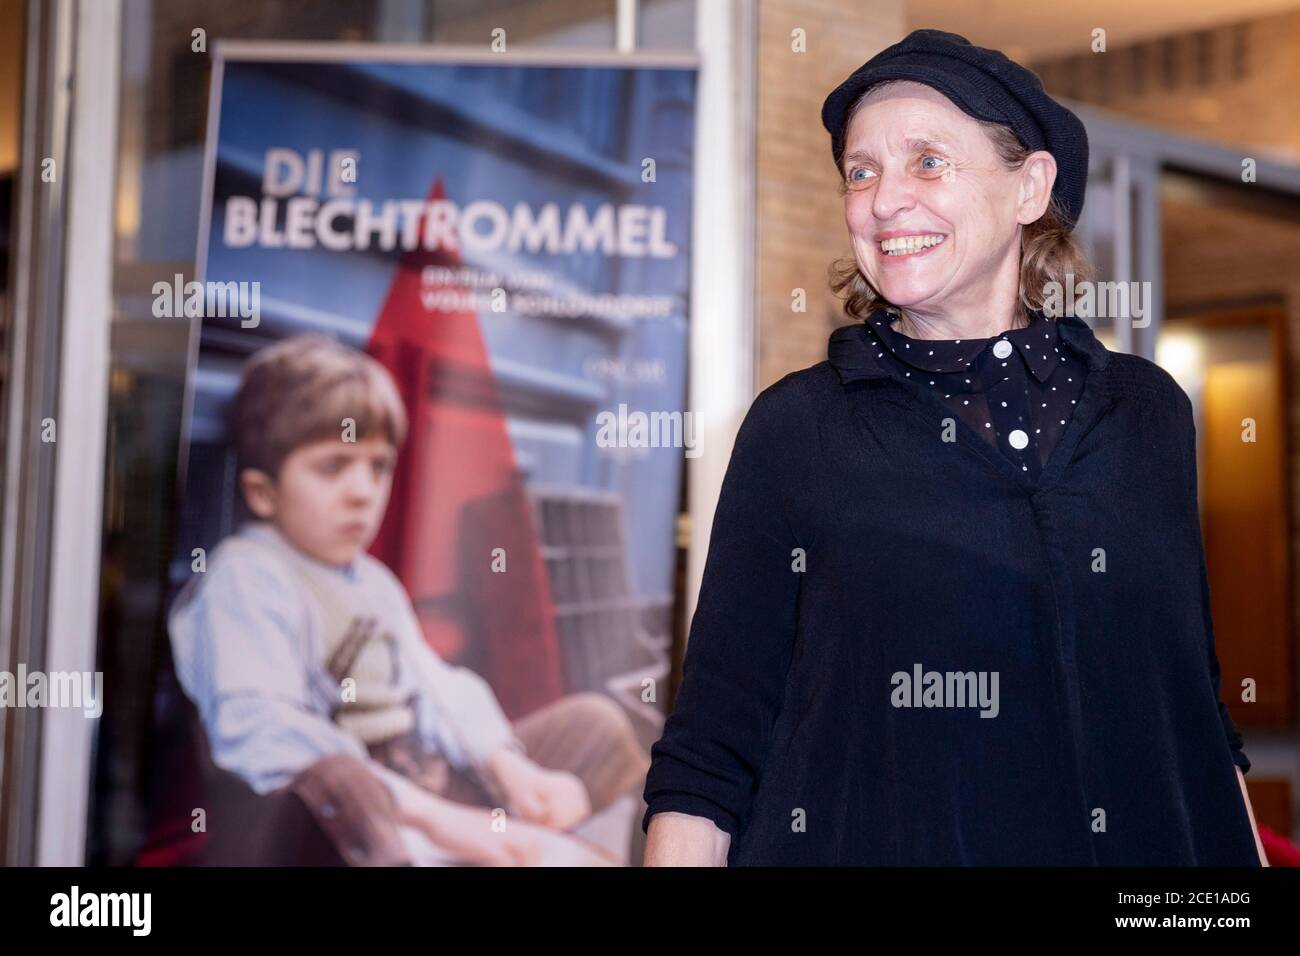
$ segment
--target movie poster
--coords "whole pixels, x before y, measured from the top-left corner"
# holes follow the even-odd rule
[[[236,44],[216,52],[205,174],[205,212],[195,276],[177,276],[155,306],[192,317],[192,354],[169,628],[178,715],[191,714],[170,811],[158,812],[143,862],[247,861],[243,844],[259,839],[271,862],[318,862],[336,852],[344,862],[627,864],[643,810],[640,800],[650,744],[660,733],[670,656],[675,524],[684,459],[699,453],[686,395],[695,67],[690,59],[530,57]],[[236,397],[252,360],[274,348],[235,421]],[[399,395],[406,434],[392,449],[391,405],[382,396]],[[343,407],[336,437],[307,427]]]

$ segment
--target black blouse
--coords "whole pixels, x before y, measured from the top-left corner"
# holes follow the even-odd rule
[[[1192,402],[1166,371],[1141,357],[1108,351],[1080,318],[1053,319],[1069,364],[1079,355],[1087,366],[1086,385],[1045,466],[1035,477],[983,440],[935,441],[936,424],[949,410],[908,378],[890,374],[864,321],[835,330],[824,361],[784,377],[757,395],[737,434],[711,528],[709,550],[673,709],[651,753],[642,829],[655,812],[674,811],[705,817],[730,834],[729,865],[1260,865],[1237,776],[1250,765],[1223,701],[1197,503],[1195,435]]]
[[[1082,392],[1087,369],[1083,357],[1061,346],[1056,323],[1038,311],[1032,312],[1030,325],[989,338],[945,340],[915,339],[892,328],[893,315],[878,309],[865,322],[878,348],[877,357],[893,377],[913,380],[935,392],[963,421],[1036,479],[1056,444]]]

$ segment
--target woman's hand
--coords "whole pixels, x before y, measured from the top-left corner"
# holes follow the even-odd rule
[[[508,803],[507,809],[536,824],[561,830],[570,828],[588,817],[592,811],[589,796],[581,780],[571,773],[544,768],[511,748],[502,748],[489,756],[486,766]]]

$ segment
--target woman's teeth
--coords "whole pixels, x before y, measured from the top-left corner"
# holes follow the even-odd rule
[[[937,234],[928,234],[890,238],[879,242],[881,250],[887,255],[906,255],[941,243],[947,237]]]

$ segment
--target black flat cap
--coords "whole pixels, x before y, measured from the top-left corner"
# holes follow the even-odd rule
[[[845,113],[867,88],[888,80],[910,80],[934,87],[970,116],[1009,126],[1031,150],[1046,150],[1054,156],[1059,171],[1052,192],[1065,210],[1071,227],[1077,223],[1084,202],[1088,165],[1088,142],[1085,128],[1077,116],[1046,93],[1038,76],[998,51],[975,46],[958,34],[921,28],[871,58],[827,96],[822,107],[822,122],[832,138],[833,157],[838,170],[844,147]]]

